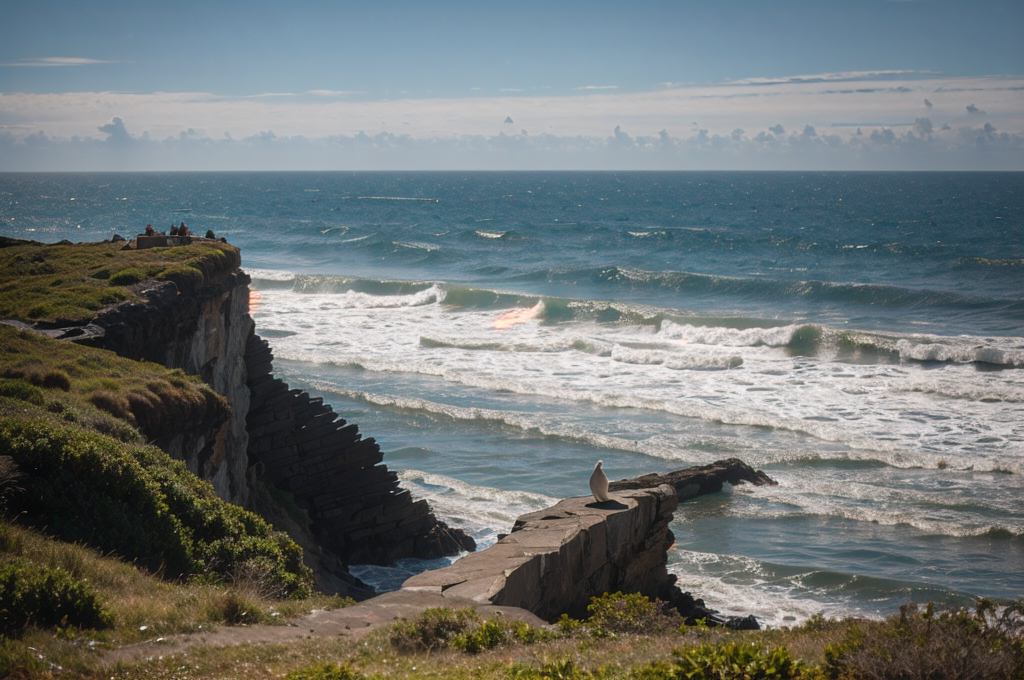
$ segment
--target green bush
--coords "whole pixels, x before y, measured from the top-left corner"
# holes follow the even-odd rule
[[[219,619],[230,625],[249,625],[263,622],[265,618],[259,604],[247,598],[238,592],[231,590],[222,595],[216,604],[215,619]]]
[[[137,268],[132,267],[120,271],[110,276],[108,280],[110,286],[127,286],[135,284],[145,280],[145,273]]]
[[[805,677],[807,670],[802,662],[793,659],[786,647],[770,649],[751,643],[747,644],[733,643],[722,645],[707,643],[691,650],[673,650],[676,677],[691,680],[787,680]]]
[[[590,680],[596,676],[579,668],[571,658],[557,660],[543,663],[538,667],[522,663],[514,664],[509,671],[510,680]]]
[[[16,560],[0,566],[0,632],[6,635],[15,635],[28,626],[48,627],[59,626],[73,626],[81,628],[102,628],[112,626],[112,617],[101,605],[96,595],[88,584],[75,578],[66,570],[59,568],[42,568],[23,560]]]
[[[35,418],[0,417],[0,450],[6,449],[24,476],[20,483],[25,492],[13,495],[9,502],[11,512],[23,512],[26,520],[66,541],[85,543],[172,578],[200,577],[209,580],[231,580],[243,569],[281,596],[303,597],[309,594],[312,581],[310,570],[302,564],[302,550],[284,534],[276,533],[257,515],[219,499],[211,486],[155,447],[126,443],[63,421],[41,410]]]
[[[479,617],[473,609],[469,608],[454,610],[441,607],[437,608],[428,608],[412,619],[400,621],[392,627],[389,638],[392,645],[404,652],[429,651],[447,646],[452,638],[466,631],[473,624],[479,622]]]
[[[402,652],[416,652],[450,648],[474,654],[505,644],[529,644],[554,638],[553,634],[518,620],[508,620],[496,618],[482,620],[472,608],[453,610],[446,608],[429,608],[412,619],[400,621],[392,626],[389,636],[390,643]]]
[[[981,678],[988,680],[1019,680],[1024,677],[1024,639],[1020,635],[1018,615],[1024,607],[1021,603],[1004,608],[1002,617],[996,615],[996,609],[991,601],[981,600],[975,613],[965,610],[944,612],[936,616],[933,606],[929,604],[922,613],[913,603],[901,607],[901,613],[882,622],[866,622],[860,626],[851,626],[842,642],[830,645],[825,649],[826,672],[830,678],[868,678],[876,680],[935,680]]]
[[[324,664],[326,665],[313,667],[296,670],[289,673],[285,676],[285,680],[361,680],[364,676],[351,670],[348,666],[342,665]]]
[[[45,400],[45,395],[43,391],[26,380],[18,378],[0,378],[0,396],[27,402],[37,405],[42,405]]]
[[[620,592],[610,594],[606,592],[600,597],[592,597],[587,609],[589,618],[583,623],[563,615],[557,623],[563,635],[570,636],[588,633],[595,637],[614,637],[621,634],[640,634],[645,635],[663,633],[678,629],[683,623],[682,617],[666,603],[659,600],[650,600],[647,596],[637,593],[625,595]]]
[[[527,645],[552,639],[554,635],[546,630],[535,627],[519,620],[489,619],[482,621],[479,626],[472,627],[451,637],[450,646],[455,649],[471,654],[476,654],[503,645],[518,644]]]

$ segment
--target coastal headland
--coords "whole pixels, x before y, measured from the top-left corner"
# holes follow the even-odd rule
[[[4,626],[12,640],[28,629],[41,636],[50,624],[67,631],[135,627],[99,646],[122,649],[85,659],[65,651],[82,669],[131,666],[207,648],[252,643],[317,645],[343,638],[357,640],[401,617],[414,619],[440,607],[473,611],[477,617],[501,616],[541,630],[564,615],[577,619],[593,613],[592,597],[618,591],[665,603],[680,625],[724,624],[729,630],[757,629],[753,618],[724,620],[677,586],[666,570],[666,552],[674,540],[668,526],[680,500],[720,491],[724,483],[775,484],[769,477],[732,458],[710,466],[613,482],[611,500],[599,504],[590,496],[565,499],[549,509],[524,515],[495,545],[478,553],[470,535],[439,520],[425,501],[414,499],[384,463],[379,445],[321,401],[275,377],[269,343],[257,335],[248,312],[248,282],[238,249],[214,239],[140,250],[130,241],[45,244],[0,238],[0,333],[3,349],[0,365],[0,508],[11,521],[1,532],[5,584],[67,577],[79,594],[77,606],[52,623],[37,617]],[[93,581],[142,579],[155,593],[162,579],[188,584],[206,611],[154,630],[133,612],[104,610],[85,580],[104,559],[87,551],[119,556],[143,575],[97,578]],[[395,593],[379,596],[348,572],[347,564],[387,564],[404,557],[432,558],[469,552],[447,568],[414,575]],[[278,612],[258,613],[260,602],[301,602],[315,590],[336,598],[316,601],[329,608],[344,604],[337,596],[364,601],[363,605],[291,618],[291,626],[257,626],[303,613],[304,605],[268,605]],[[62,671],[54,637],[37,660],[4,657],[25,675]],[[208,620],[246,626],[201,633]],[[41,548],[53,539],[88,547]],[[87,599],[94,618],[75,619]],[[37,559],[47,551],[62,558]]]

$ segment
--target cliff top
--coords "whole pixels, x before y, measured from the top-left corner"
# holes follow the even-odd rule
[[[201,240],[184,247],[134,249],[129,242],[71,243],[46,244],[0,237],[0,319],[12,319],[41,326],[62,326],[86,324],[105,308],[124,302],[138,301],[147,281],[172,281],[182,293],[200,289],[212,280],[237,268],[241,264],[238,248],[222,242]]]

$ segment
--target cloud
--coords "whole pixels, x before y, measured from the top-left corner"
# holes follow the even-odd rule
[[[588,85],[575,88],[577,90],[613,90],[618,89],[618,86],[612,85]]]
[[[663,130],[651,135],[631,135],[618,126],[601,136],[505,134],[422,137],[384,132],[312,138],[281,135],[269,128],[241,139],[204,137],[202,131],[160,139],[130,136],[119,117],[104,127],[111,139],[56,140],[40,133],[17,140],[0,132],[0,170],[512,170],[553,169],[580,170],[1024,170],[1024,134],[1002,132],[989,122],[979,127],[963,127],[921,136],[911,129],[904,131],[882,128],[844,137],[830,133],[801,131],[775,137],[764,130],[752,135],[736,130],[724,135],[703,130],[674,136]]]
[[[346,91],[338,90],[316,89],[307,91],[306,94],[321,97],[342,97],[363,94],[361,91]]]
[[[130,143],[132,139],[120,117],[114,117],[110,123],[97,128],[99,131],[108,135],[107,142],[112,145],[118,145],[122,146]]]
[[[79,57],[42,57],[44,58],[26,59],[2,64],[2,66],[15,67],[61,67],[116,63],[118,62]]]
[[[773,78],[759,77],[728,81],[732,85],[771,85],[795,83],[814,83],[889,79],[895,77],[904,77],[927,74],[913,70],[881,70],[879,71],[857,71],[788,76]]]
[[[200,92],[166,93],[75,92],[50,94],[0,93],[0,135],[5,141],[0,170],[118,167],[113,150],[118,146],[144,169],[302,169],[307,162],[309,169],[572,168],[871,169],[929,167],[1024,169],[1019,141],[1024,132],[1024,77],[926,78],[851,81],[848,87],[835,88],[835,73],[816,78],[803,76],[773,84],[694,85],[640,92],[582,90],[570,95],[511,94],[377,101],[346,97],[327,89],[292,95],[232,97]],[[977,101],[983,102],[990,131],[978,127],[978,115],[967,109]],[[530,133],[508,134],[512,110],[516,127]],[[932,103],[926,120],[920,117],[923,99]],[[66,161],[51,151],[59,147],[69,152]]]

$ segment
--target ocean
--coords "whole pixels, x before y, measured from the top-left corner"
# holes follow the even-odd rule
[[[587,479],[599,458],[612,480],[738,457],[779,481],[777,487],[740,486],[680,504],[668,566],[682,587],[726,614],[754,614],[764,625],[790,625],[813,615],[884,617],[909,600],[958,607],[981,597],[1024,598],[1024,173],[292,173],[0,174],[0,235],[46,242],[100,240],[184,221],[195,234],[210,229],[242,249],[243,266],[252,278],[252,313],[258,332],[272,344],[277,376],[320,397],[381,444],[387,465],[446,522],[465,529],[486,547],[521,514],[588,491]],[[381,588],[394,588],[411,573],[440,564],[406,560],[391,567],[353,566],[354,572]]]

